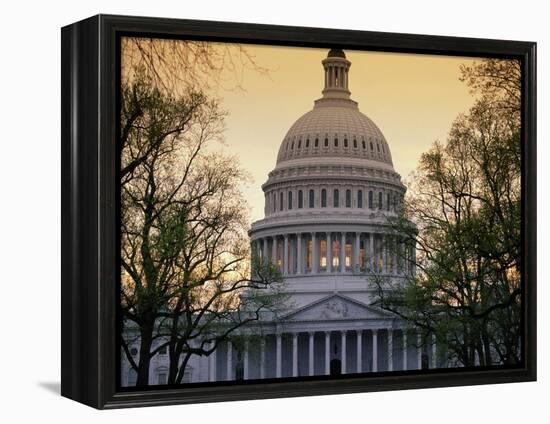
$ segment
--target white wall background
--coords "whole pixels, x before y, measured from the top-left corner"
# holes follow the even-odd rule
[[[550,415],[547,353],[550,315],[546,307],[548,271],[539,266],[539,382],[503,385],[316,397],[98,412],[59,396],[60,312],[60,27],[99,12],[105,13],[311,26],[367,30],[538,41],[539,227],[539,241],[547,238],[548,224],[542,220],[548,215],[549,181],[550,171],[544,158],[549,158],[549,100],[548,96],[549,52],[548,12],[543,1],[519,0],[401,1],[264,1],[213,0],[193,1],[139,0],[78,2],[9,0],[2,3],[0,87],[0,172],[1,176],[0,291],[0,421],[7,423],[23,422],[134,423],[286,422],[293,423],[389,422],[469,424],[487,422],[507,423],[542,422]],[[542,266],[550,254],[547,243],[539,243],[539,262]]]

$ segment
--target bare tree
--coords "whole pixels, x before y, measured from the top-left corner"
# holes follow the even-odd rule
[[[121,269],[122,348],[131,366],[137,373],[137,385],[148,385],[150,360],[168,345],[170,356],[170,382],[181,382],[190,355],[208,355],[232,332],[249,322],[259,319],[261,313],[272,313],[281,306],[284,297],[279,288],[282,283],[278,270],[253,258],[250,263],[250,248],[246,231],[248,227],[247,206],[239,188],[248,178],[235,157],[227,157],[217,152],[215,145],[223,139],[225,113],[218,102],[191,84],[172,93],[159,84],[159,77],[171,69],[151,73],[151,67],[142,63],[126,69],[122,90],[121,131],[121,204],[122,236]],[[132,356],[132,345],[139,345],[139,357]]]
[[[378,291],[377,304],[424,329],[426,335],[434,334],[442,345],[446,345],[451,356],[466,366],[516,363],[520,361],[520,235],[520,211],[519,66],[516,62],[488,60],[462,69],[462,77],[479,97],[468,113],[457,118],[453,124],[446,144],[435,143],[429,151],[423,154],[410,186],[403,215],[391,221],[394,231],[417,248],[418,254],[415,260],[418,273],[405,284],[390,287],[390,282],[380,277],[372,278]]]

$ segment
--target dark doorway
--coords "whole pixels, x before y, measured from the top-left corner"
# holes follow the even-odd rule
[[[428,369],[429,367],[429,359],[428,354],[424,353],[423,353],[421,357],[422,358],[421,363],[422,370],[423,369]]]
[[[341,373],[341,361],[338,359],[332,359],[330,363],[330,375],[340,375]]]

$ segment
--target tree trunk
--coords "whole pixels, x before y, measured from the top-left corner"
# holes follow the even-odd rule
[[[151,351],[153,332],[154,323],[149,323],[140,327],[140,350],[138,367],[137,374],[137,386],[147,386],[149,383],[149,372],[151,356]]]

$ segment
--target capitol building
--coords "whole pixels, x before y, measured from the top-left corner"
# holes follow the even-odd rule
[[[281,271],[292,309],[276,320],[249,324],[249,332],[261,328],[261,343],[237,345],[230,341],[224,342],[208,357],[194,357],[187,368],[184,382],[194,382],[295,377],[419,369],[436,366],[436,345],[422,346],[420,333],[408,323],[372,305],[376,291],[368,279],[377,276],[396,285],[415,272],[414,261],[415,251],[397,243],[398,237],[389,226],[387,219],[396,216],[402,206],[406,189],[393,166],[390,146],[376,124],[359,110],[358,103],[350,98],[350,62],[342,50],[332,48],[322,63],[324,70],[324,86],[321,99],[315,100],[313,109],[297,119],[282,140],[274,167],[262,187],[265,197],[264,218],[253,223],[249,233],[253,249],[262,261],[270,261]],[[167,358],[160,353],[151,364],[151,384],[163,384],[166,380]],[[402,249],[397,256],[395,245]],[[131,375],[126,382],[131,386]]]

